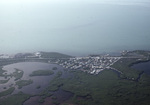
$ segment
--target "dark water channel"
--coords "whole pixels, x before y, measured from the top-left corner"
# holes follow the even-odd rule
[[[37,62],[21,62],[23,63],[18,63],[7,65],[3,67],[3,70],[6,70],[8,75],[14,72],[16,68],[24,71],[23,78],[22,76],[21,80],[33,80],[33,83],[29,85],[25,86],[20,89],[18,89],[18,88],[15,83],[16,83],[15,78],[13,77],[9,77],[6,79],[10,78],[10,79],[7,83],[3,84],[0,84],[0,91],[3,91],[4,89],[4,87],[6,87],[8,88],[12,86],[13,87],[15,87],[15,91],[12,93],[14,94],[18,93],[20,91],[27,94],[35,95],[41,92],[48,86],[50,82],[55,76],[58,71],[61,71],[62,73],[62,77],[65,78],[71,75],[69,72],[65,71],[64,72],[64,68],[56,64],[52,64]],[[54,68],[52,67],[57,67],[57,70],[53,70],[54,72],[54,74],[53,75],[45,76],[35,76],[31,77],[29,76],[33,71],[40,70],[51,70]],[[71,97],[72,95],[72,93],[67,92],[60,89],[59,90],[53,93],[56,97],[57,95],[58,101],[60,101],[61,102]],[[39,97],[40,96],[34,96],[36,97],[32,97],[23,104],[25,105],[34,105],[37,101]],[[39,90],[38,88],[37,90],[37,86],[40,86]],[[47,99],[45,99],[48,101],[51,101]],[[2,79],[4,79],[3,77]]]
[[[144,73],[150,75],[150,61],[146,62],[144,62],[136,64],[135,64],[131,67],[137,70],[144,71]]]
[[[142,74],[144,73],[148,75],[150,75],[150,61],[146,62],[143,62],[132,65],[131,68],[136,69],[134,70],[142,71],[138,74],[140,75],[134,80],[126,78],[122,78],[125,79],[130,80],[138,82],[141,77]],[[108,69],[113,71],[118,75],[119,79],[120,77],[121,72],[117,71],[119,70],[113,69]]]

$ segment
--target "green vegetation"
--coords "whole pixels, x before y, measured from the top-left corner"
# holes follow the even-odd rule
[[[15,81],[21,79],[24,73],[23,71],[15,68],[15,72],[12,72],[14,73],[11,75],[15,77]]]
[[[120,71],[123,73],[119,76],[123,79],[133,80],[136,81],[138,79],[139,75],[143,73],[143,71],[139,71],[132,68],[131,67],[132,65],[143,62],[148,62],[150,59],[150,51],[134,50],[136,51],[132,51],[128,52],[124,55],[122,56],[124,57],[126,57],[119,60],[119,61],[115,63],[112,67],[118,70],[119,71]]]
[[[62,74],[61,70],[60,72],[59,70],[56,75],[52,81],[51,81],[49,86],[43,91],[40,93],[40,96],[45,98],[48,97],[52,96],[54,95],[50,92],[54,92],[58,90],[60,86],[61,87],[62,86],[62,82],[61,81],[59,82],[57,81],[60,77]]]
[[[4,91],[0,92],[0,97],[8,95],[12,93],[15,89],[16,88],[12,87]]]
[[[74,72],[74,77],[65,79],[61,79],[61,78],[56,80],[51,84],[59,86],[61,84],[63,84],[62,87],[63,90],[69,91],[75,94],[73,100],[76,104],[82,105],[96,105],[95,102],[100,103],[98,104],[103,104],[102,100],[109,99],[109,97],[107,95],[110,90],[113,86],[114,84],[118,84],[119,77],[118,79],[117,74],[112,71],[104,70],[106,71],[102,71],[99,75],[91,75],[80,71]],[[83,100],[78,100],[78,96],[85,96],[87,95],[91,95],[92,97],[93,98],[88,100],[83,98]],[[101,103],[100,101],[101,99]]]
[[[44,103],[46,98],[52,96],[54,94],[52,94],[46,90],[44,91],[41,93],[40,93],[39,97],[40,95],[40,99],[37,101],[40,103]]]
[[[0,80],[0,84],[4,84],[8,82],[10,79],[10,78],[6,80]]]
[[[22,105],[22,103],[26,101],[26,100],[30,98],[30,95],[22,93],[22,92],[17,93],[19,94],[15,94],[8,97],[0,101],[0,105]]]
[[[41,52],[41,57],[44,58],[70,58],[71,56],[59,53],[55,52]]]
[[[24,86],[26,86],[32,84],[34,82],[31,80],[19,80],[21,81],[17,81],[16,84],[16,86],[17,84],[19,89],[20,89]]]
[[[53,84],[47,87],[49,88],[45,90],[50,91],[52,91],[53,92],[58,90],[59,89],[59,85],[58,87],[59,84]]]
[[[134,52],[129,52],[128,55],[124,55],[124,57],[129,57],[134,56],[131,58],[123,58],[121,59],[112,66],[114,68],[122,72],[119,74],[112,70],[105,70],[101,72],[97,75],[92,75],[85,72],[79,71],[74,71],[68,72],[72,75],[67,77],[63,78],[62,73],[62,71],[58,71],[52,81],[50,81],[49,86],[43,91],[39,94],[37,94],[41,97],[39,101],[38,99],[39,104],[42,104],[45,100],[46,97],[48,97],[52,96],[53,102],[53,104],[58,105],[63,103],[56,102],[58,101],[53,94],[50,94],[55,91],[56,91],[60,88],[63,90],[73,93],[74,95],[71,99],[66,102],[73,104],[74,105],[149,105],[150,101],[150,76],[145,74],[141,74],[142,72],[143,71],[138,71],[130,67],[132,65],[139,62],[148,61],[150,53],[148,51],[147,53],[140,51],[132,51]],[[0,100],[0,105],[23,105],[21,104],[31,96],[22,93],[18,93],[18,94],[13,95],[3,100]],[[49,75],[53,74],[54,72],[50,70],[37,70],[39,71],[35,71],[29,76],[40,76],[40,75],[44,76],[48,74],[47,72],[51,72]],[[30,80],[21,80],[16,82],[19,88],[20,88],[27,85],[32,83],[34,81]],[[1,97],[12,93],[12,90],[9,88],[8,90],[1,92],[2,96]],[[62,105],[68,105],[70,104],[65,103]],[[39,89],[40,85],[35,88]],[[140,78],[138,80],[138,78],[140,74]]]
[[[136,58],[123,58],[121,59],[112,66],[114,68],[122,72],[122,74],[120,75],[122,78],[126,78],[136,80],[141,72],[134,69],[130,67],[132,63],[136,62],[138,59]]]
[[[117,69],[117,70],[122,72],[121,77],[125,79],[125,78],[128,79],[137,80],[137,79],[139,76],[143,71],[139,71],[132,68],[130,67],[133,65],[138,63],[145,62],[149,61],[150,60],[146,58],[148,57],[144,58],[146,57],[142,58],[123,58],[121,59],[112,66],[113,68]]]
[[[133,81],[134,80],[124,79],[120,78],[117,73],[111,70],[105,70],[103,71],[97,75],[92,75],[79,71],[75,71],[73,72],[74,76],[71,78],[55,78],[52,82],[51,80],[51,85],[49,88],[50,90],[53,86],[53,88],[57,89],[61,86],[62,89],[66,91],[68,91],[74,93],[74,96],[70,101],[75,104],[80,105],[128,105],[148,105],[150,96],[150,84],[149,86],[150,79],[148,75],[147,77],[143,75],[142,76],[139,82]]]
[[[31,75],[30,73],[30,76],[46,76],[54,74],[54,72],[50,70],[36,70],[38,71],[33,71]]]
[[[43,98],[41,99],[44,99],[53,95],[53,94],[48,91],[50,90],[46,90],[41,93],[40,92],[40,96]]]
[[[51,91],[53,92],[58,90],[60,86],[61,87],[63,85],[61,80],[60,79],[60,74],[58,74],[62,72],[58,72],[54,78],[50,83],[50,84],[45,90],[45,92],[50,92],[48,91],[52,92]],[[59,82],[59,80],[60,80],[60,81]]]

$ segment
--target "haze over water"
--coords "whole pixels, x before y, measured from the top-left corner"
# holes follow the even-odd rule
[[[119,2],[116,0],[107,1],[103,0],[100,2],[96,0],[78,1],[70,1],[66,0],[61,2],[58,0],[54,1],[50,0],[39,1],[33,0],[23,0],[21,1],[17,0],[11,1],[1,0],[0,3],[0,53],[8,53],[27,52],[42,51],[59,52],[74,55],[80,55],[107,52],[113,52],[120,51],[125,49],[130,50],[140,49],[149,50],[150,42],[150,2],[147,0],[139,0]]]

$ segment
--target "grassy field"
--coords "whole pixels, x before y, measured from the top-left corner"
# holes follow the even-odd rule
[[[36,70],[38,71],[33,71],[31,75],[30,73],[30,76],[46,76],[54,74],[55,73],[51,70]]]

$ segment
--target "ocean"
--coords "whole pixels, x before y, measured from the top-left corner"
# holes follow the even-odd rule
[[[5,53],[30,52],[41,51],[58,52],[67,54],[72,55],[82,55],[95,54],[107,52],[119,52],[123,50],[150,50],[149,45],[150,47],[150,6],[140,5],[125,5],[107,4],[85,3],[37,3],[21,3],[1,3],[0,6],[0,54]]]

